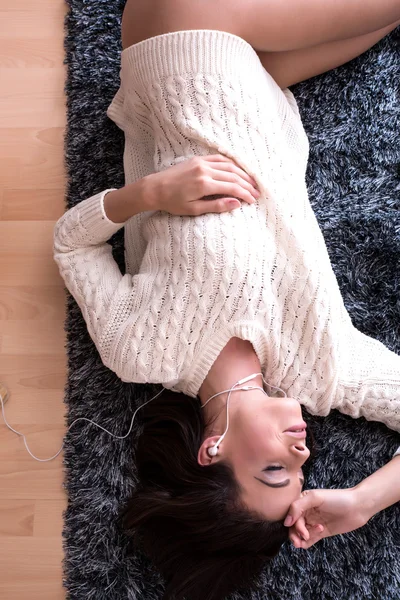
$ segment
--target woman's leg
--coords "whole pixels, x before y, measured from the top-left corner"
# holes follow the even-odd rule
[[[349,61],[363,53],[400,25],[400,21],[374,32],[353,38],[331,42],[307,48],[282,52],[257,52],[260,60],[266,70],[275,80],[282,89],[294,84],[335,68]]]
[[[288,51],[363,35],[385,27],[400,19],[400,0],[127,0],[122,25],[122,39],[124,48],[154,35],[187,29],[217,29],[239,35],[259,51]]]
[[[240,28],[240,35],[250,43],[256,50],[283,51],[294,50],[340,40],[361,36],[386,27],[400,19],[400,0],[395,0],[233,0],[233,5],[237,6]]]

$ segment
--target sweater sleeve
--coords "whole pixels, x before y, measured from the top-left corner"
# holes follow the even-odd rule
[[[109,359],[110,339],[106,345],[104,335],[110,321],[110,312],[125,298],[133,293],[132,278],[129,274],[123,276],[112,255],[112,247],[106,241],[122,227],[125,223],[115,223],[108,219],[104,209],[104,196],[112,189],[108,189],[81,202],[64,214],[56,223],[54,231],[54,258],[67,288],[75,299],[81,310],[87,325],[89,333],[99,352],[104,364],[110,368]]]
[[[381,422],[391,429],[400,432],[400,356],[386,348],[382,343],[367,336],[354,328],[348,337],[346,348],[341,355],[338,383],[335,400],[332,407],[355,418],[362,416],[368,420]],[[400,447],[396,453],[400,454]]]

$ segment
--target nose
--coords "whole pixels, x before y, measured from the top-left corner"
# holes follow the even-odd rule
[[[297,440],[290,445],[290,450],[292,454],[293,455],[298,459],[302,461],[302,465],[305,462],[310,455],[310,451],[302,440]]]

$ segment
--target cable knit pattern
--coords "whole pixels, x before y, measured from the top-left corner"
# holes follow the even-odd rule
[[[166,387],[195,396],[210,367],[230,338],[235,336],[252,341],[267,380],[301,401],[312,414],[327,415],[333,407],[351,415],[384,422],[387,426],[400,431],[400,357],[353,327],[340,293],[321,232],[309,202],[305,181],[309,145],[294,97],[288,89],[282,91],[261,64],[255,51],[243,40],[226,32],[199,30],[167,34],[148,39],[121,52],[121,85],[107,113],[125,133],[124,167],[127,184],[194,156],[221,153],[232,158],[256,180],[262,195],[254,206],[244,204],[234,212],[181,218],[161,211],[142,213],[123,224],[113,223],[105,215],[103,201],[106,190],[76,205],[60,218],[55,227],[54,254],[64,281],[81,308],[91,336],[103,360],[123,381],[161,383]],[[126,275],[122,276],[106,241],[125,224]]]

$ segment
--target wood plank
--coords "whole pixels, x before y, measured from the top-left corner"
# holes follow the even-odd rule
[[[6,7],[4,3],[1,7],[0,12],[0,38],[5,39],[25,38],[42,40],[44,47],[48,46],[59,46],[62,41],[62,31],[64,15],[66,14],[66,8],[64,2],[47,0],[41,0],[40,7],[40,11],[37,3],[25,3],[19,0],[18,2],[9,2]]]
[[[37,538],[50,537],[61,537],[63,525],[63,512],[66,508],[67,504],[66,499],[61,500],[38,500],[35,502],[34,513],[33,535]]]
[[[66,407],[63,404],[66,379],[67,363],[66,355],[55,356],[51,354],[34,356],[1,354],[0,369],[0,381],[8,388],[9,397],[5,407],[5,415],[11,426],[16,423],[23,425],[63,424]]]
[[[13,0],[12,3],[7,4],[7,8],[4,7],[3,12],[10,20],[13,12],[26,13],[37,11],[37,0]],[[55,13],[59,14],[67,12],[67,5],[61,0],[41,0],[40,7],[43,12],[47,15],[53,13],[53,18]],[[46,36],[47,31],[43,26],[47,23],[44,21],[42,26],[38,28],[43,40]],[[62,37],[60,30],[57,29],[54,33],[55,39],[60,40]]]
[[[37,9],[37,0],[15,0],[7,5],[7,9],[4,4],[3,12],[10,18],[11,17],[10,13],[16,12],[21,12],[28,13]],[[53,12],[57,11],[57,15],[60,11],[60,8],[64,9],[64,12],[67,12],[67,5],[60,0],[40,0],[40,8],[47,13]],[[40,30],[43,39],[47,31],[42,27]],[[57,39],[60,39],[60,31],[56,31],[55,34],[57,34]]]
[[[66,297],[65,292],[62,287],[46,286],[39,287],[27,286],[12,287],[0,286],[0,320],[47,320],[60,322],[64,320]]]
[[[65,356],[63,323],[56,321],[46,321],[9,320],[7,321],[0,321],[0,350],[2,354],[7,354],[25,356],[36,356],[40,355]]]
[[[0,487],[3,500],[21,499],[60,500],[65,499],[65,492],[62,486],[63,482],[62,455],[49,462],[39,462],[35,460],[28,454],[22,438],[7,429],[5,425],[0,425],[0,432],[1,447],[0,454]],[[46,459],[55,455],[61,446],[63,435],[63,428],[54,429],[24,426],[22,432],[26,437],[28,446],[33,455],[41,459]],[[14,459],[6,459],[7,455],[12,455]],[[19,430],[18,423],[14,429]]]
[[[65,286],[59,272],[58,267],[53,258],[53,238],[55,221],[5,221],[0,223],[0,269],[2,285],[7,287],[14,286]]]
[[[64,127],[45,127],[43,128],[26,128],[22,129],[2,128],[0,139],[0,159],[3,167],[0,172],[0,185],[6,188],[15,188],[27,190],[39,187],[47,189],[64,189],[65,185],[64,165],[60,160],[60,154],[63,148],[64,140]]]
[[[53,242],[55,221],[1,221],[0,226],[0,262],[1,284],[6,287],[21,286],[60,286],[64,287],[64,283],[59,273],[59,269],[53,258]]]
[[[6,286],[65,286],[59,272],[58,268],[55,262],[44,261],[42,256],[16,256],[4,257],[0,255],[0,263],[1,283]]]
[[[0,6],[0,218],[0,328],[0,379],[10,387],[10,398],[5,412],[11,425],[26,434],[31,451],[42,459],[54,455],[61,446],[65,430],[65,406],[63,402],[66,368],[64,321],[65,299],[64,285],[52,256],[52,231],[55,222],[65,211],[64,196],[65,179],[63,153],[63,138],[66,120],[64,91],[65,73],[63,41],[64,19],[69,5],[63,0],[24,0],[13,0]],[[7,429],[0,417],[0,598],[6,600],[65,600],[66,593],[62,586],[62,512],[66,502],[63,480],[62,454],[51,462],[37,462],[30,457],[21,438]],[[5,347],[17,352],[3,352]]]
[[[34,519],[36,507],[36,501],[31,499],[24,500],[6,499],[0,498],[0,536],[33,536],[34,526]]]
[[[55,221],[59,219],[65,211],[64,204],[64,199],[65,195],[64,188],[44,189],[43,188],[29,189],[12,188],[6,189],[0,194],[0,214],[2,221],[24,220],[35,221]],[[14,186],[18,182],[14,182]]]
[[[37,39],[22,38],[0,39],[0,68],[34,68],[38,67],[46,69],[57,67],[63,66],[64,54],[62,40],[58,40],[54,43],[43,44],[43,38]],[[43,11],[43,0],[41,0],[40,10]]]
[[[0,547],[0,560],[3,576],[0,580],[0,597],[6,600],[64,600],[65,592],[62,587],[62,567],[59,559],[62,554],[62,541],[60,537],[37,538],[31,537],[3,537]]]
[[[63,66],[51,69],[52,77],[48,76],[48,69],[38,68],[21,69],[17,68],[0,68],[0,81],[7,81],[7,86],[3,85],[0,100],[0,128],[64,127],[66,118],[65,114],[63,89],[65,78],[65,70]],[[37,11],[40,16],[43,11]]]
[[[55,221],[9,221],[5,222],[0,222],[0,254],[3,256],[40,256],[43,258],[52,258],[53,254],[53,240]]]

